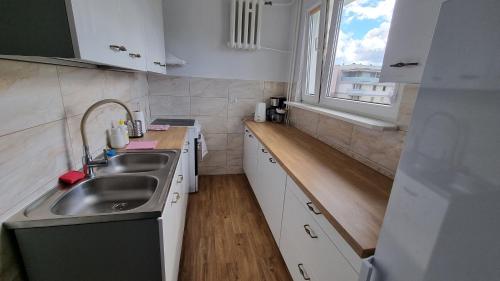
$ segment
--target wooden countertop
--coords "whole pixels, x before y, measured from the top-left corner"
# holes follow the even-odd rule
[[[312,201],[322,212],[328,220],[361,258],[369,256],[374,253],[375,248],[387,205],[392,184],[392,180],[369,167],[332,148],[326,144],[292,127],[267,122],[263,123],[257,123],[253,121],[245,121],[246,125],[309,197]]]
[[[187,127],[171,127],[166,131],[150,131],[146,132],[145,136],[141,138],[135,139],[130,140],[147,141],[151,141],[155,140],[159,142],[156,149],[160,150],[161,149],[174,149],[181,150],[184,145],[187,132]]]

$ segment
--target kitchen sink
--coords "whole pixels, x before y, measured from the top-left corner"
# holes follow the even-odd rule
[[[154,193],[158,185],[158,180],[150,176],[127,176],[117,176],[96,178],[85,181],[72,188],[72,190],[60,198],[51,209],[52,213],[59,215],[84,215],[116,212],[134,209],[146,203]]]
[[[25,228],[70,225],[153,218],[159,217],[166,203],[167,197],[180,155],[180,150],[157,150],[153,151],[133,151],[121,152],[114,156],[109,158],[106,166],[95,168],[96,178],[85,179],[71,186],[58,185],[9,219],[6,223],[7,227],[12,229]]]
[[[161,169],[167,166],[170,158],[169,154],[163,153],[123,153],[125,154],[120,154],[113,157],[109,158],[107,166],[101,167],[96,168],[96,174],[122,173],[134,173],[147,172]]]

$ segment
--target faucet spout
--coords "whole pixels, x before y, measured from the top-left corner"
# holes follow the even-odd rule
[[[106,104],[113,103],[117,104],[121,106],[126,110],[128,117],[134,125],[134,120],[131,112],[129,108],[122,102],[118,100],[114,99],[105,99],[95,103],[88,108],[84,114],[81,121],[80,127],[82,139],[84,153],[83,157],[84,165],[84,170],[85,174],[89,177],[94,177],[93,167],[100,165],[107,165],[107,159],[100,161],[92,161],[92,158],[89,147],[86,132],[86,123],[89,116],[94,110],[102,105]]]

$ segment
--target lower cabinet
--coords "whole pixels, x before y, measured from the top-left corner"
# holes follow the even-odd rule
[[[272,154],[259,142],[250,130],[245,128],[244,168],[245,172],[271,231],[277,243],[294,281],[308,280],[325,281],[353,281],[358,280],[359,268],[361,263],[361,259],[338,233],[301,190],[293,180],[283,169]]]
[[[162,272],[164,281],[173,281],[177,280],[179,269],[179,265],[182,246],[184,227],[188,196],[188,187],[187,182],[185,179],[183,166],[186,162],[182,161],[185,157],[181,154],[176,170],[162,215],[158,220],[160,227],[160,238],[162,254]]]

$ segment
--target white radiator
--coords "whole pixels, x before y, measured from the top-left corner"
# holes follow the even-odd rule
[[[264,4],[262,0],[231,0],[230,30],[228,47],[250,50],[255,50],[260,48],[260,41],[262,10]]]

